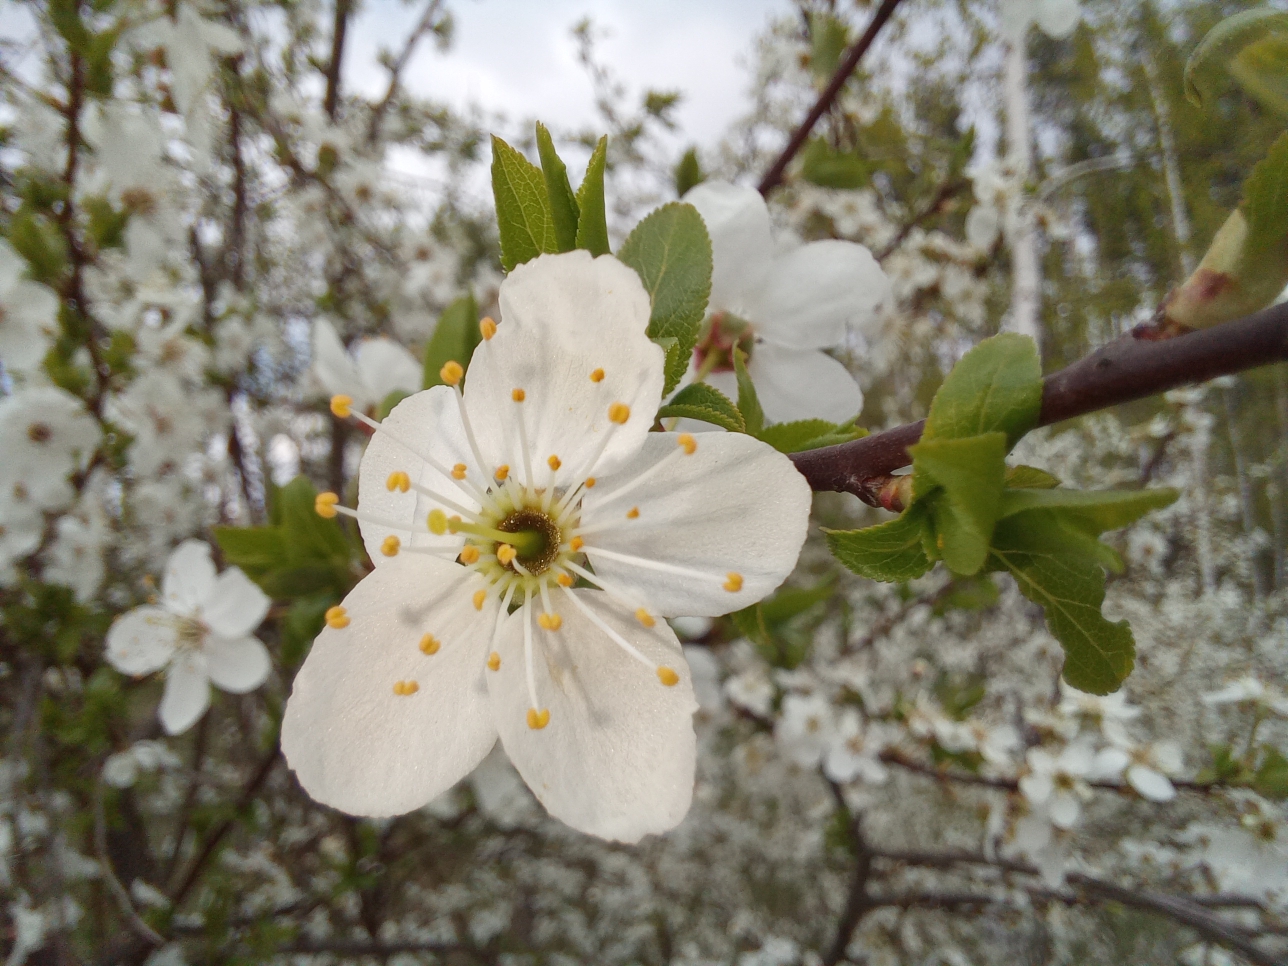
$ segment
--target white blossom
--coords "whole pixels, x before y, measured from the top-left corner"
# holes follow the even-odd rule
[[[390,393],[398,391],[408,394],[416,392],[422,387],[422,367],[405,348],[392,340],[382,337],[363,339],[357,342],[351,354],[346,351],[333,325],[325,319],[317,319],[313,328],[313,373],[327,396],[344,395],[350,397],[360,410],[367,412],[379,406]]]

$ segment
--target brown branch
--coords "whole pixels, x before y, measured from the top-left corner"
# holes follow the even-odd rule
[[[854,863],[845,905],[838,923],[834,939],[823,959],[824,966],[836,966],[846,958],[847,950],[855,932],[862,920],[873,907],[868,888],[872,872],[873,852],[869,847],[862,828],[862,815],[854,815],[849,808],[840,785],[829,779],[828,783],[840,814],[848,820]]]
[[[940,187],[930,201],[909,220],[903,224],[893,239],[874,256],[878,262],[882,262],[901,246],[914,229],[939,212],[948,201],[971,184],[968,180],[959,177],[946,180]]]
[[[1039,426],[1045,426],[1191,384],[1288,359],[1288,302],[1213,328],[1156,341],[1126,335],[1104,346],[1074,364],[1045,378]],[[869,502],[873,499],[865,482],[907,466],[912,461],[907,450],[919,440],[925,424],[923,420],[847,443],[791,455],[794,463],[816,491],[849,492]]]
[[[862,36],[851,46],[807,116],[793,133],[786,146],[757,186],[763,196],[782,182],[786,168],[803,146],[817,122],[830,107],[840,92],[902,0],[883,0]]]
[[[379,134],[380,125],[385,114],[398,92],[402,75],[421,39],[433,29],[435,16],[442,5],[442,0],[429,0],[423,15],[408,37],[401,52],[389,69],[390,75],[387,90],[381,101],[374,108],[368,125],[368,142],[374,144]]]
[[[334,16],[331,53],[326,73],[326,88],[324,100],[324,110],[332,123],[336,120],[340,95],[342,63],[349,17],[351,9],[351,0],[336,0]]]

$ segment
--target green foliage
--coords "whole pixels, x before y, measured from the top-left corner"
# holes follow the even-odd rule
[[[1039,468],[1023,465],[1017,465],[1006,468],[1005,484],[1008,489],[1048,489],[1057,487],[1061,485],[1059,479],[1046,471]]]
[[[131,213],[125,210],[117,211],[105,197],[95,196],[84,200],[81,205],[88,217],[88,231],[96,246],[100,249],[119,247],[123,246],[123,235]]]
[[[607,136],[601,137],[589,161],[586,173],[575,198],[579,214],[576,236],[576,247],[587,250],[596,256],[611,253],[606,222],[606,207],[604,183],[607,143]]]
[[[925,548],[930,525],[929,512],[925,504],[915,504],[897,518],[875,526],[853,531],[824,530],[831,552],[847,568],[863,577],[884,582],[905,582],[922,576],[929,571],[933,563]]]
[[[1277,801],[1288,799],[1288,758],[1275,747],[1269,744],[1263,744],[1259,748],[1251,745],[1242,757],[1236,757],[1230,745],[1212,745],[1209,749],[1212,756],[1211,764],[1200,770],[1197,776],[1197,782],[1250,788],[1265,798]]]
[[[810,419],[764,426],[756,436],[782,453],[795,453],[848,442],[868,435],[868,431],[855,425],[853,421],[837,424],[821,419]]]
[[[969,351],[952,370],[934,397],[923,435],[923,441],[969,437],[999,431],[1006,434],[1008,451],[1021,436],[1037,425],[1042,393],[1041,366],[1035,342],[1026,336],[1004,333],[985,340]]]
[[[473,352],[481,340],[479,324],[479,311],[474,295],[470,293],[455,300],[442,313],[425,350],[422,386],[426,389],[443,384],[440,371],[448,361],[456,361],[467,371]]]
[[[536,139],[553,221],[556,243],[561,253],[575,249],[579,214],[577,203],[570,184],[565,166],[556,153],[549,131],[539,121],[536,126]]]
[[[790,669],[797,667],[807,657],[811,642],[811,629],[816,622],[805,619],[806,615],[831,598],[834,585],[833,578],[829,577],[812,586],[803,588],[785,587],[767,599],[730,615],[740,634],[752,642],[763,659],[772,666]]]
[[[238,566],[272,598],[282,600],[329,594],[334,598],[342,597],[356,581],[353,565],[357,551],[335,519],[325,520],[315,512],[316,491],[307,478],[300,476],[274,494],[273,524],[249,528],[216,527],[214,534],[227,563]]]
[[[684,154],[676,166],[673,173],[674,183],[677,197],[682,197],[693,187],[707,179],[702,170],[696,148],[691,146]]]
[[[731,432],[746,432],[746,424],[737,406],[718,390],[704,383],[693,383],[678,392],[670,402],[660,408],[657,414],[659,419],[676,417],[695,419],[715,425]]]
[[[847,24],[835,15],[827,12],[814,12],[809,17],[810,57],[810,70],[817,82],[826,83],[836,71],[849,43],[849,32]]]
[[[801,176],[807,181],[823,187],[852,190],[866,186],[872,177],[872,167],[863,157],[855,153],[833,150],[824,138],[812,138],[802,152]]]
[[[43,215],[36,214],[24,207],[14,214],[9,224],[8,237],[15,250],[28,262],[30,275],[36,281],[56,287],[67,264],[66,243],[55,225]]]
[[[1269,745],[1264,745],[1262,751],[1262,759],[1251,784],[1255,791],[1267,798],[1278,801],[1288,798],[1288,758],[1275,748]]]
[[[930,504],[936,533],[936,546],[944,561],[955,573],[968,576],[978,572],[986,561],[994,525],[997,519],[1005,471],[1006,436],[999,431],[958,439],[934,439],[922,442],[910,449],[914,459],[914,486],[919,498],[931,487],[942,490]]]
[[[1246,274],[1252,274],[1262,265],[1273,266],[1279,270],[1271,273],[1276,285],[1288,270],[1288,260],[1285,256],[1285,242],[1288,238],[1288,162],[1288,134],[1284,134],[1274,143],[1265,159],[1258,163],[1243,185],[1243,207],[1248,227],[1244,256],[1248,263],[1249,270]]]
[[[765,417],[754,385],[746,369],[746,355],[741,349],[735,348],[732,353],[738,391],[738,407],[749,433],[758,436],[765,426]]]
[[[1272,110],[1288,115],[1288,90],[1284,87],[1288,76],[1288,14],[1267,7],[1237,14],[1222,21],[1208,33],[1192,54],[1185,68],[1185,94],[1195,106],[1206,107],[1218,94],[1225,74],[1229,73],[1251,94]]]
[[[1165,508],[1175,502],[1179,495],[1175,490],[1165,489],[1121,491],[1078,491],[1062,489],[1009,489],[1002,494],[999,518],[1006,518],[1032,510],[1059,510],[1061,518],[1093,535],[1127,526],[1152,510]]]
[[[638,273],[651,300],[651,313],[648,330],[649,338],[665,346],[666,359],[664,396],[672,391],[684,375],[698,337],[700,324],[705,314],[710,291],[712,272],[712,254],[711,243],[700,215],[691,205],[673,202],[654,211],[641,221],[622,245],[617,257]]]
[[[951,610],[978,611],[994,606],[998,602],[1000,594],[996,584],[988,574],[982,574],[972,577],[955,579],[942,594],[937,596],[932,606],[932,611],[939,616]]]
[[[507,272],[541,254],[560,252],[551,205],[542,172],[518,151],[499,138],[492,136],[493,158],[491,172],[503,266]]]
[[[41,654],[52,664],[70,664],[80,655],[83,647],[103,637],[112,621],[112,615],[78,603],[71,588],[24,579],[21,593],[0,611],[6,637],[14,646]]]

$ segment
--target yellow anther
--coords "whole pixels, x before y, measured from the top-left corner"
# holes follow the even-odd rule
[[[338,495],[332,492],[324,492],[318,494],[315,499],[315,511],[319,516],[329,519],[333,518],[337,516],[336,506],[339,500]]]
[[[404,471],[394,471],[388,477],[386,483],[387,490],[391,492],[395,490],[405,493],[409,491],[411,484],[410,478],[408,473]]]
[[[652,615],[644,608],[640,608],[635,611],[635,616],[638,622],[645,628],[652,628],[656,622]]]
[[[570,543],[570,548],[572,552],[579,552],[584,546],[584,540],[580,537],[573,537]]]
[[[511,394],[513,402],[521,403],[526,399],[526,392],[521,388],[514,388]]]
[[[562,619],[560,615],[556,613],[543,612],[538,614],[538,624],[544,629],[550,631],[558,631],[562,625]]]
[[[463,463],[457,463],[452,467],[451,476],[457,480],[464,480],[467,475],[467,466]]]
[[[676,671],[667,666],[659,666],[656,670],[657,675],[662,684],[668,687],[673,687],[679,682],[680,678]]]
[[[330,408],[332,413],[338,418],[348,418],[352,413],[352,408],[353,400],[351,396],[341,394],[333,395],[330,401]]]
[[[422,638],[419,644],[419,648],[425,655],[432,655],[438,652],[442,643],[431,634],[426,633]]]
[[[499,562],[504,566],[508,566],[514,561],[517,556],[517,552],[514,547],[508,544],[500,544],[497,548],[496,555]]]
[[[551,470],[555,471],[559,470],[562,464],[557,455],[552,455],[548,458],[547,463]]]
[[[740,592],[743,586],[743,576],[734,572],[728,572],[726,582],[722,585],[725,590],[731,592]]]
[[[414,694],[419,690],[419,684],[415,681],[397,681],[393,686],[394,695],[407,696]]]
[[[381,545],[381,553],[389,558],[397,555],[401,548],[401,540],[395,535],[390,535],[385,538]]]
[[[556,577],[556,582],[562,587],[569,588],[573,585],[574,581],[573,577],[567,573],[561,573]]]
[[[487,661],[487,667],[494,672],[499,670],[501,663],[500,655],[494,651],[489,654]]]
[[[584,485],[586,489],[593,488],[596,484],[597,480],[593,477],[588,477],[585,481]]]
[[[443,382],[448,385],[453,386],[458,385],[464,374],[464,369],[457,361],[449,361],[441,367],[439,375]]]
[[[638,507],[634,507],[626,513],[626,517],[629,519],[636,519],[640,516],[640,512]]]
[[[611,422],[620,425],[625,424],[630,418],[630,407],[623,403],[615,402],[609,407],[608,416]]]
[[[533,730],[540,730],[544,728],[548,725],[550,718],[550,713],[548,709],[543,709],[540,711],[534,708],[530,708],[527,713],[527,723],[529,728]]]
[[[496,322],[490,317],[485,317],[480,321],[479,326],[481,335],[484,340],[490,340],[496,334],[497,328]]]
[[[471,565],[477,562],[480,556],[480,553],[477,547],[472,545],[467,545],[460,551],[459,558],[462,564]]]
[[[595,383],[601,382],[605,377],[605,371],[601,368],[597,368],[591,372],[590,377],[591,381]]]
[[[502,464],[496,468],[494,475],[495,479],[499,482],[504,482],[507,478],[510,472],[510,468],[508,464]]]
[[[697,450],[697,441],[693,435],[687,433],[683,433],[678,436],[677,441],[678,445],[684,449],[687,455],[691,455]]]
[[[350,622],[346,609],[339,604],[328,609],[325,613],[325,621],[328,626],[334,629],[342,629],[348,626]]]
[[[473,605],[477,611],[482,611],[487,595],[485,590],[480,589],[473,594]]]
[[[428,515],[427,523],[429,531],[436,535],[442,535],[447,532],[449,524],[445,513],[440,509],[433,509]]]

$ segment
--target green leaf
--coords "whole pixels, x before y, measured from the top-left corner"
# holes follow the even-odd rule
[[[1245,50],[1271,37],[1288,34],[1288,14],[1267,8],[1263,8],[1234,15],[1222,21],[1208,33],[1192,54],[1186,65],[1184,79],[1187,98],[1198,107],[1203,107],[1218,94],[1223,74]]]
[[[502,265],[507,272],[541,254],[559,252],[554,220],[544,178],[540,170],[515,149],[494,135],[492,139],[493,155],[491,174],[502,254]]]
[[[277,526],[245,528],[220,526],[214,528],[215,539],[227,564],[237,566],[253,578],[288,563],[286,547],[281,529]]]
[[[757,603],[738,611],[733,612],[729,615],[741,635],[747,638],[759,647],[767,647],[770,642],[770,632],[764,621],[761,605]]]
[[[1249,45],[1240,52],[1229,65],[1230,72],[1246,92],[1270,110],[1284,117],[1288,117],[1288,32],[1265,37]]]
[[[1044,470],[1026,465],[1018,465],[1008,467],[1005,478],[1006,487],[1012,489],[1049,489],[1058,487],[1062,484],[1058,478]]]
[[[423,389],[443,384],[440,372],[445,363],[456,360],[467,372],[474,350],[482,339],[479,327],[478,308],[474,296],[470,293],[453,301],[442,313],[425,350],[423,376]]]
[[[808,419],[798,421],[769,425],[762,428],[756,437],[782,453],[795,453],[851,441],[868,435],[868,431],[851,423],[836,424],[820,419]]]
[[[708,302],[712,273],[712,248],[703,222],[695,207],[674,201],[654,211],[637,225],[620,249],[618,258],[637,272],[650,296],[652,308],[647,335],[655,341],[669,338],[676,340],[667,348],[664,396],[674,390],[687,370]]]
[[[281,636],[281,661],[286,668],[297,667],[307,654],[309,647],[325,625],[325,612],[340,599],[328,592],[317,595],[302,597],[294,601],[288,609],[282,623]]]
[[[1282,263],[1284,243],[1288,235],[1288,158],[1288,132],[1278,138],[1264,159],[1257,164],[1243,186],[1243,208],[1248,225],[1248,234],[1244,248],[1246,260],[1256,264],[1266,258]]]
[[[927,573],[933,564],[923,548],[923,538],[928,522],[928,509],[923,505],[914,505],[896,519],[875,526],[853,531],[840,531],[824,529],[831,552],[842,564],[855,573],[873,580],[895,583],[910,581]]]
[[[978,611],[991,607],[997,603],[1000,595],[996,583],[986,574],[973,577],[955,580],[946,592],[936,600],[932,606],[933,611],[938,617],[950,610]]]
[[[707,179],[701,169],[696,147],[690,147],[685,153],[675,167],[673,176],[677,196],[682,197],[693,187]]]
[[[34,280],[53,287],[57,286],[67,260],[66,244],[56,227],[45,217],[33,214],[28,210],[20,209],[13,217],[9,225],[8,238],[13,247],[28,263],[29,273]]]
[[[1267,798],[1278,801],[1288,798],[1288,758],[1271,745],[1266,744],[1262,746],[1263,756],[1251,783],[1255,791]]]
[[[607,141],[606,135],[600,139],[589,161],[586,172],[575,199],[579,214],[575,243],[577,248],[588,250],[595,256],[611,253],[607,229],[604,181]]]
[[[577,230],[579,213],[564,164],[556,153],[549,131],[541,122],[536,123],[536,138],[542,171],[547,189],[558,251],[565,252],[573,250],[576,246]]]
[[[738,390],[738,408],[747,427],[747,432],[753,435],[759,434],[763,430],[765,417],[754,386],[746,368],[746,353],[735,347],[732,352]]]
[[[985,340],[969,351],[952,370],[935,395],[923,434],[922,440],[963,438],[998,431],[1006,433],[1008,451],[1020,438],[1037,424],[1042,396],[1042,373],[1036,345],[1031,338],[1011,333],[1004,333]]]
[[[317,492],[306,476],[298,476],[279,491],[278,496],[282,517],[282,529],[289,558],[294,563],[319,563],[345,565],[350,560],[351,550],[337,519],[325,519],[317,514],[315,507]]]
[[[973,437],[924,440],[908,450],[914,459],[915,485],[919,494],[925,492],[924,481],[932,481],[943,489],[932,502],[931,511],[937,538],[937,547],[945,563],[956,573],[967,576],[977,573],[986,563],[994,525],[997,520],[1005,471],[1006,436],[1000,432],[990,432]]]
[[[809,29],[811,49],[810,70],[817,82],[827,82],[837,69],[849,43],[849,32],[847,24],[833,14],[825,12],[815,12],[809,16]]]
[[[789,587],[781,589],[771,597],[760,603],[762,617],[765,623],[772,627],[786,622],[830,598],[834,586],[835,580],[834,575],[826,578],[812,587],[804,588]]]
[[[746,427],[738,408],[720,391],[704,383],[693,383],[681,390],[670,402],[659,409],[657,415],[658,419],[675,417],[695,419],[715,425],[732,432],[746,432]]]
[[[1118,689],[1134,665],[1134,639],[1127,621],[1109,622],[1101,613],[1105,590],[1105,576],[1100,564],[1084,555],[1081,546],[1069,544],[1066,533],[1040,512],[1014,516],[998,522],[993,538],[992,561],[997,568],[1010,572],[1024,596],[1043,607],[1049,629],[1065,650],[1064,680],[1080,690],[1095,694],[1106,694]]]
[[[855,153],[834,151],[823,138],[813,138],[802,152],[801,175],[805,180],[822,187],[849,190],[865,187],[871,179],[872,167],[864,158]]]
[[[414,394],[400,389],[395,389],[388,393],[385,398],[381,401],[377,407],[376,419],[382,422],[399,403]]]
[[[1209,746],[1209,751],[1212,756],[1212,764],[1200,770],[1196,776],[1196,780],[1201,783],[1211,783],[1236,784],[1247,783],[1247,770],[1244,764],[1234,756],[1232,748],[1228,745],[1214,744]]]
[[[1171,505],[1179,496],[1177,491],[1170,489],[1158,489],[1134,491],[1082,491],[1059,489],[1006,490],[1002,495],[999,518],[1004,518],[1035,509],[1059,509],[1061,516],[1090,533],[1098,534],[1126,526],[1153,510]]]

